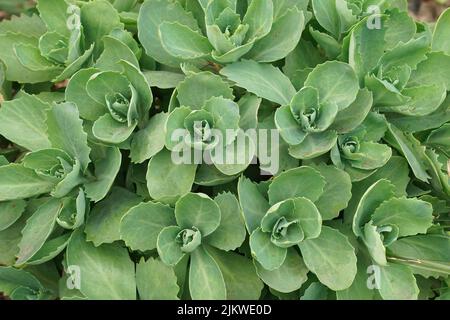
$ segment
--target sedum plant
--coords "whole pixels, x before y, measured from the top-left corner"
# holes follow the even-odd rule
[[[294,5],[289,3],[270,0],[254,1],[248,5],[243,1],[231,0],[199,1],[183,1],[155,0],[146,2],[140,11],[138,23],[139,27],[139,38],[147,53],[160,63],[176,66],[181,62],[189,62],[202,64],[213,63],[225,64],[237,61],[243,57],[262,62],[273,62],[284,58],[288,53],[294,49],[300,39],[306,21],[310,16],[306,9],[308,1],[293,1]],[[287,37],[279,37],[286,27],[292,30]],[[151,20],[151,27],[147,24]]]
[[[450,251],[449,225],[450,201],[450,88],[450,10],[445,11],[433,25],[414,20],[407,12],[407,1],[341,0],[51,0],[39,0],[21,10],[0,5],[9,17],[0,21],[0,294],[12,300],[208,300],[358,300],[449,299]]]

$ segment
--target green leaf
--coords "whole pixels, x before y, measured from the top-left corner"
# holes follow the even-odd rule
[[[180,198],[175,205],[175,215],[178,226],[184,229],[190,229],[193,227],[197,228],[201,233],[202,237],[206,237],[215,231],[219,226],[221,219],[221,211],[219,205],[206,195],[201,193],[188,193]]]
[[[208,165],[204,164],[199,166],[196,175],[195,180],[195,184],[202,186],[219,186],[235,180],[238,176],[230,176],[226,175],[221,172],[213,165]]]
[[[47,30],[52,31],[58,31],[65,35],[69,36],[69,31],[67,25],[68,4],[63,0],[39,0],[37,6],[38,11],[41,18],[47,27]]]
[[[241,212],[238,200],[232,193],[226,192],[228,193],[222,193],[216,196],[214,200],[220,208],[221,216],[220,226],[210,235],[205,240],[208,244],[225,251],[229,251],[234,250],[240,247],[246,238],[246,231]]]
[[[411,77],[409,83],[408,81],[408,86],[418,86],[426,84],[429,85],[433,84],[437,85],[444,84],[448,92],[450,88],[450,76],[445,72],[450,66],[450,55],[445,54],[441,52],[432,52],[427,54],[427,59],[418,64],[417,69],[412,71]]]
[[[90,2],[81,6],[81,23],[83,27],[86,44],[88,46],[95,43],[94,56],[98,57],[103,48],[102,40],[104,36],[108,35],[114,29],[123,26],[120,20],[119,14],[109,2],[105,0],[98,0],[100,1]],[[100,11],[102,14],[98,15]]]
[[[355,129],[362,123],[369,113],[372,107],[373,103],[373,94],[365,88],[360,90],[357,96],[355,101],[347,108],[339,112],[330,128],[330,129],[335,130],[339,133],[347,133]]]
[[[22,65],[28,69],[32,71],[45,71],[49,74],[58,74],[63,71],[62,67],[54,64],[42,56],[40,51],[36,46],[28,44],[18,44],[14,45],[14,51],[17,58]]]
[[[380,271],[380,287],[379,292],[382,298],[386,300],[417,300],[419,291],[419,288],[417,287],[416,280],[408,267],[395,264],[388,264],[388,266],[382,267]]]
[[[238,102],[240,113],[239,127],[244,130],[253,129],[257,128],[258,122],[258,113],[262,100],[254,95],[248,93],[241,97],[241,98]]]
[[[31,37],[38,38],[43,35],[44,35],[46,31],[46,27],[40,16],[36,14],[29,15],[25,14],[19,15],[13,15],[8,19],[4,19],[0,25],[0,33],[4,34],[8,33],[25,34]],[[5,11],[4,9],[1,10]]]
[[[348,240],[346,236],[334,229],[324,226],[320,235],[318,238],[306,240],[300,243],[299,246],[303,256],[304,261],[309,270],[316,274],[321,283],[333,290],[343,290],[351,286],[357,271],[355,250]]]
[[[71,233],[67,233],[59,237],[46,241],[40,249],[27,261],[27,265],[40,265],[53,259],[61,253],[66,247],[70,239]]]
[[[369,289],[367,283],[369,274],[368,273],[367,267],[358,256],[357,270],[358,268],[357,273],[355,278],[352,284],[349,288],[342,290],[336,292],[336,296],[337,300],[374,300],[374,296],[375,292],[373,289]]]
[[[160,260],[151,258],[146,261],[142,258],[136,267],[136,282],[140,300],[178,300],[177,295],[180,289],[177,284],[177,279],[173,269],[163,264]]]
[[[312,300],[327,300],[329,296],[329,289],[321,283],[319,282],[312,282],[306,289],[304,293],[300,298],[300,300],[307,300],[305,301]]]
[[[106,244],[96,248],[92,243],[87,242],[82,230],[78,229],[72,236],[67,248],[66,257],[67,266],[77,267],[80,272],[80,290],[83,295],[92,300],[132,300],[136,299],[136,290],[135,267],[128,254],[128,250],[117,244]]]
[[[51,191],[55,185],[55,182],[51,180],[47,180],[42,177],[37,175],[34,170],[26,168],[18,164],[11,164],[0,167],[0,201],[6,201],[10,200],[23,199],[47,193]]]
[[[250,243],[251,253],[254,258],[259,262],[264,269],[271,271],[275,270],[281,267],[286,257],[287,253],[287,249],[276,246],[271,240],[271,233],[263,232],[260,228],[256,228],[252,233],[250,237]]]
[[[16,256],[19,251],[18,245],[21,240],[22,236],[21,232],[25,225],[27,220],[31,215],[34,212],[35,208],[29,208],[34,206],[32,202],[28,204],[28,207],[19,219],[15,223],[5,230],[0,231],[0,263],[4,265],[14,265],[16,258]]]
[[[121,123],[117,121],[109,114],[105,114],[95,121],[93,128],[92,128],[94,136],[98,139],[104,142],[112,144],[119,144],[125,142],[132,134],[138,123],[134,122],[130,127],[125,123]]]
[[[104,115],[107,110],[106,106],[104,104],[100,103],[93,99],[87,94],[86,87],[87,83],[94,74],[98,73],[98,69],[89,68],[87,69],[83,69],[74,74],[70,80],[67,86],[65,93],[65,99],[66,101],[75,103],[77,107],[82,118],[88,120],[93,121],[97,119],[102,115]]]
[[[443,12],[439,18],[433,33],[432,47],[433,51],[442,51],[445,53],[450,55],[450,48],[449,31],[448,26],[450,22],[450,10],[448,9]]]
[[[348,7],[347,1],[341,0],[326,0],[322,1],[318,0],[312,0],[312,5],[315,17],[322,27],[332,34],[337,39],[340,35],[340,34],[345,32],[356,20],[351,11]]]
[[[322,218],[320,213],[312,201],[306,198],[293,198],[294,208],[294,216],[298,219],[299,223],[304,234],[304,239],[308,239],[317,238],[321,232]]]
[[[169,115],[168,113],[160,113],[153,116],[148,123],[146,127],[136,133],[133,137],[131,144],[130,156],[133,163],[142,163],[146,160],[151,158],[158,153],[164,148],[165,139],[160,139],[161,133],[164,132],[166,123]]]
[[[123,75],[127,78],[132,87],[136,89],[138,96],[137,106],[140,125],[147,122],[148,113],[151,108],[153,101],[153,95],[150,86],[147,81],[145,77],[142,73],[139,68],[133,65],[125,60],[121,60],[120,63],[123,71]]]
[[[418,235],[399,239],[390,245],[388,249],[389,254],[401,258],[420,260],[443,261],[441,262],[450,261],[450,239],[448,236],[439,234],[429,234],[425,235]]]
[[[377,181],[372,185],[368,188],[362,196],[356,209],[355,214],[353,217],[353,221],[352,228],[355,235],[359,236],[363,236],[362,230],[363,226],[370,221],[375,211],[383,202],[388,200],[394,197],[395,193],[395,186],[385,179],[382,179]]]
[[[413,69],[422,61],[426,59],[426,54],[429,50],[429,44],[428,40],[426,36],[422,36],[418,38],[410,40],[406,43],[401,43],[399,44],[391,50],[386,52],[382,57],[379,62],[385,72],[397,66],[406,65]]]
[[[233,252],[224,252],[208,246],[209,247],[205,247],[207,251],[218,265],[223,276],[225,283],[228,300],[250,300],[259,299],[263,285],[263,284],[257,275],[252,260]]]
[[[374,226],[372,221],[371,221],[364,225],[363,234],[363,240],[365,244],[370,255],[376,264],[382,266],[387,266],[386,251],[380,234],[378,231],[376,226]]]
[[[351,66],[345,63],[336,61],[329,61],[316,67],[309,75],[305,83],[305,86],[310,86],[319,90],[319,98],[322,103],[336,103],[338,110],[343,110],[350,106],[350,104],[354,102],[359,92],[359,87],[358,80],[354,71]]]
[[[427,145],[432,146],[448,155],[450,154],[450,141],[449,143],[448,138],[450,131],[450,124],[446,123],[441,127],[435,130],[428,136],[427,141]]]
[[[181,196],[187,193],[191,190],[195,177],[197,166],[192,164],[175,164],[171,158],[171,152],[167,150],[163,150],[153,157],[148,164],[147,179],[147,185],[150,196],[157,201],[169,202],[173,203]]]
[[[156,87],[162,89],[171,89],[176,87],[184,80],[186,76],[184,74],[166,71],[146,71],[143,73],[151,87]]]
[[[388,29],[384,27],[378,29],[376,28],[368,28],[368,24],[375,18],[379,18],[381,23],[386,23],[384,16],[376,17],[372,15],[361,20],[351,31],[347,37],[349,50],[348,56],[349,63],[354,69],[360,80],[364,79],[367,73],[371,72],[377,65],[381,57],[385,51],[386,40],[385,40]]]
[[[407,160],[415,176],[420,180],[427,183],[430,178],[427,172],[426,162],[425,153],[424,155],[425,148],[421,146],[420,142],[411,134],[402,132],[392,124],[388,124],[388,130],[387,134],[385,138],[390,144],[402,153]]]
[[[170,2],[166,0],[152,0],[144,3],[141,7],[138,19],[138,37],[147,54],[159,62],[174,67],[178,67],[181,61],[173,57],[163,48],[159,34],[159,26],[165,22],[177,22],[188,27],[197,32],[199,29],[198,25],[192,14],[185,11],[181,4],[178,2]]]
[[[307,135],[305,139],[299,144],[294,146],[289,146],[289,154],[293,157],[297,159],[312,159],[320,156],[330,151],[337,141],[338,137],[336,131],[327,131],[320,133],[316,133]]]
[[[18,269],[11,267],[0,267],[0,289],[7,294],[12,294],[13,291],[19,287],[26,288],[33,290],[35,294],[44,289],[42,285],[38,279],[31,273],[22,269]],[[30,296],[31,299],[35,297]]]
[[[258,64],[257,62],[249,60],[244,60],[227,66],[220,71],[221,74],[225,76],[230,80],[237,83],[237,85],[258,96],[281,105],[289,104],[296,91],[288,78],[278,69],[272,65],[264,64]]]
[[[190,294],[193,300],[225,300],[227,297],[226,285],[221,271],[217,263],[203,247],[200,247],[194,251],[191,256],[191,261],[189,273],[189,286]]]
[[[137,250],[144,251],[156,249],[157,240],[159,233],[166,227],[176,225],[174,210],[168,206],[158,203],[149,202],[145,203],[142,203],[130,209],[122,218],[120,228],[121,239],[125,241],[126,245],[133,250]]]
[[[414,116],[424,116],[428,115],[437,110],[444,101],[446,97],[446,87],[441,83],[439,84],[427,85],[416,87],[410,87],[403,90],[401,93],[410,98],[406,103],[401,105],[383,108],[380,108],[380,110],[391,112],[396,112],[407,115]]]
[[[246,56],[246,58],[260,62],[273,62],[284,58],[295,49],[301,37],[305,23],[304,13],[294,6],[293,8],[287,10],[286,13],[274,22],[270,31],[266,36],[257,42]],[[285,31],[288,30],[293,30],[287,34]]]
[[[45,122],[47,109],[50,109],[50,105],[43,102],[34,96],[23,93],[22,97],[9,101],[2,102],[2,108],[0,108],[0,121],[2,124],[0,128],[0,134],[11,141],[32,151],[49,148],[51,145],[46,133],[47,127]]]
[[[386,165],[377,170],[377,171],[364,180],[360,182],[353,183],[352,190],[352,197],[345,211],[344,220],[351,224],[355,212],[361,198],[370,187],[377,181],[386,177],[389,177],[390,181],[394,186],[393,190],[395,195],[399,197],[406,195],[406,189],[410,181],[408,164],[404,158],[399,156],[393,156]]]
[[[238,194],[243,215],[247,230],[250,234],[259,227],[262,219],[270,207],[270,206],[267,200],[264,196],[258,189],[258,186],[245,177],[243,176],[239,179],[238,186]]]
[[[349,175],[343,171],[333,166],[328,166],[321,164],[321,165],[312,167],[320,172],[321,176],[325,178],[326,184],[323,190],[323,193],[319,199],[315,203],[316,206],[320,213],[323,220],[331,220],[338,217],[340,213],[340,211],[346,208],[352,196],[351,190],[353,189]]]
[[[48,137],[52,144],[52,147],[62,149],[75,159],[80,161],[83,171],[85,171],[91,161],[89,157],[91,149],[89,147],[87,143],[87,134],[84,132],[81,119],[79,117],[79,113],[74,103],[65,103],[56,105],[48,111],[47,115]]]
[[[233,91],[225,81],[223,81],[221,77],[208,72],[201,72],[187,76],[185,80],[179,83],[177,90],[178,94],[177,96],[180,106],[185,106],[195,110],[201,109],[208,100],[213,97],[219,97],[221,96],[226,99],[234,100]],[[195,92],[195,94],[191,93]]]
[[[209,112],[213,116],[214,124],[214,128],[220,130],[224,138],[225,137],[228,129],[238,130],[240,117],[239,110],[239,105],[231,100],[220,97],[213,97],[208,100],[204,103],[203,109]],[[224,142],[227,143],[228,141]]]
[[[120,223],[123,216],[127,213],[129,209],[137,205],[141,202],[141,198],[135,194],[115,186],[107,198],[96,205],[91,212],[87,221],[85,231],[87,236],[87,240],[93,242],[95,246],[99,246],[105,243],[111,243],[121,239],[120,232]]]
[[[385,34],[386,46],[389,48],[395,47],[398,43],[402,42],[405,43],[412,39],[415,34],[417,30],[417,27],[413,17],[410,16],[409,13],[404,10],[392,9],[389,13],[389,19],[385,23],[383,29],[386,29],[386,36]]]
[[[162,261],[166,264],[170,266],[176,266],[185,255],[181,248],[181,246],[176,240],[177,237],[182,230],[182,229],[177,226],[170,226],[163,229],[159,234],[157,240],[157,247],[158,253]]]
[[[60,73],[60,69],[48,69],[46,68],[38,70],[31,70],[22,65],[15,53],[15,45],[18,43],[37,47],[38,43],[38,39],[27,35],[16,33],[7,33],[5,34],[0,34],[0,41],[2,44],[2,50],[0,53],[0,60],[7,66],[6,73],[6,80],[12,81],[16,81],[20,83],[39,83],[52,80],[54,78]]]
[[[25,200],[13,200],[15,201],[0,202],[0,232],[8,228],[16,222],[20,218],[24,211],[27,204]]]
[[[122,161],[122,156],[119,149],[115,147],[102,147],[101,156],[94,158],[95,176],[94,180],[89,182],[85,183],[85,189],[87,196],[93,201],[97,202],[103,199],[107,194],[110,190],[115,180],[120,168]]]
[[[233,176],[245,171],[252,162],[257,151],[254,140],[250,134],[245,134],[242,130],[234,129],[237,135],[234,141],[227,145],[224,142],[223,146],[217,146],[211,153],[211,159],[216,168],[221,172],[229,176]],[[225,133],[231,129],[225,129]]]
[[[289,199],[304,197],[314,202],[318,200],[323,193],[326,184],[325,180],[318,171],[310,167],[303,167],[292,169],[285,172],[276,177],[272,182],[269,187],[268,195],[270,204],[273,205],[279,202]]]
[[[198,32],[193,30],[188,27],[177,22],[163,22],[159,27],[160,38],[163,48],[173,57],[185,60],[192,60],[207,57],[213,49],[208,39]]]
[[[378,226],[391,225],[396,225],[399,229],[399,237],[414,235],[421,233],[426,233],[427,229],[432,226],[433,216],[433,209],[430,203],[418,199],[394,198],[382,203],[375,211],[372,217],[374,224]]]
[[[18,246],[20,250],[17,256],[18,258],[15,264],[17,265],[21,265],[25,263],[39,251],[53,230],[56,222],[56,219],[60,212],[62,203],[60,199],[51,199],[42,205],[41,205],[27,222],[22,232],[23,236]]]
[[[95,68],[97,68],[103,71],[121,71],[122,69],[118,63],[122,60],[126,61],[138,68],[139,67],[139,63],[135,55],[131,49],[126,44],[119,40],[111,36],[106,36],[103,38],[104,50],[95,64]]]
[[[253,1],[250,3],[246,13],[243,19],[243,24],[249,25],[249,29],[246,37],[248,40],[257,39],[263,37],[269,33],[272,27],[273,17],[273,0],[261,0],[259,1]]]
[[[281,107],[276,110],[275,115],[275,123],[279,131],[282,138],[290,145],[297,145],[301,143],[306,137],[307,133],[303,130],[301,126],[294,117],[291,110],[291,106],[287,105]]]
[[[282,293],[288,293],[299,289],[307,280],[307,275],[309,271],[305,265],[302,258],[299,255],[293,248],[287,249],[287,254],[284,262],[279,269],[270,271],[265,269],[255,260],[256,271],[259,277],[270,287]]]

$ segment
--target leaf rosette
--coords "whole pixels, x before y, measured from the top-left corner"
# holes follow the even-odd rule
[[[353,232],[365,245],[370,256],[378,265],[383,266],[387,265],[386,249],[396,241],[403,237],[426,233],[433,223],[433,208],[431,204],[425,201],[416,198],[396,197],[396,192],[395,187],[390,181],[382,179],[373,184],[365,193],[361,198],[357,207],[352,226]]]
[[[351,198],[349,177],[341,170],[324,165],[313,167],[305,166],[289,170],[275,177],[270,183],[263,185],[257,185],[245,178],[241,178],[238,185],[238,191],[248,232],[250,236],[250,245],[251,253],[254,258],[258,273],[267,284],[271,285],[274,289],[288,292],[296,290],[306,281],[306,274],[308,269],[312,271],[330,288],[347,288],[352,282],[356,272],[356,257],[353,249],[346,237],[335,230],[322,226],[322,221],[332,218]],[[323,245],[333,243],[335,250],[340,252],[342,256],[337,258],[336,252],[325,252]],[[295,277],[287,270],[291,269],[306,270],[304,277]],[[342,272],[347,273],[346,278],[336,282],[331,275],[336,275]],[[346,260],[338,267],[332,262],[335,258],[340,259],[344,256]],[[298,257],[294,247],[300,248],[303,258]],[[322,268],[320,260],[327,261],[327,268]],[[275,284],[271,281],[275,277],[282,279]],[[318,254],[323,256],[319,259]]]
[[[149,111],[152,105],[153,100],[153,96],[149,85],[141,71],[130,62],[124,60],[116,61],[115,70],[110,70],[104,71],[96,69],[87,69],[77,73],[71,81],[77,81],[79,77],[84,77],[90,74],[90,76],[85,78],[85,87],[74,91],[73,96],[69,94],[69,99],[77,102],[77,106],[81,106],[83,102],[81,99],[88,99],[93,102],[91,110],[82,109],[81,115],[93,120],[92,132],[95,138],[104,143],[115,145],[119,145],[130,138],[136,128],[144,127],[147,123],[149,116]]]
[[[261,282],[255,277],[254,268],[249,259],[239,256],[231,251],[241,246],[246,236],[244,224],[241,218],[239,203],[235,196],[230,193],[221,193],[213,199],[204,194],[198,193],[188,193],[180,198],[173,207],[155,202],[142,203],[130,209],[122,219],[120,230],[122,239],[132,248],[142,250],[152,250],[156,248],[162,261],[169,266],[186,269],[189,276],[189,291],[193,299],[224,299],[235,294],[229,291],[230,285],[234,282],[227,277],[228,269],[235,263],[241,263],[242,270],[248,275],[248,279],[244,280],[251,288],[247,294],[258,295],[261,288]],[[204,287],[204,281],[208,281],[208,286]]]
[[[187,77],[179,86],[177,100],[180,106],[175,108],[168,116],[165,127],[166,137],[166,148],[174,153],[180,153],[180,157],[186,156],[185,162],[191,164],[214,165],[223,175],[234,176],[245,170],[253,159],[255,152],[254,140],[240,128],[241,112],[239,104],[233,101],[232,91],[220,77],[207,72],[202,72]],[[199,85],[204,82],[208,82],[208,88],[201,88],[205,91],[200,98],[186,97],[185,88],[196,88],[201,89]]]
[[[392,151],[390,147],[379,142],[384,136],[387,129],[384,117],[375,113],[370,113],[359,127],[348,133],[340,135],[336,144],[333,148],[330,155],[332,162],[338,167],[346,171],[351,177],[353,181],[360,181],[371,175],[388,162],[392,155]]]
[[[138,24],[139,28],[139,38],[148,54],[159,62],[176,67],[182,62],[191,61],[201,65],[209,62],[225,64],[237,61],[242,57],[249,58],[262,62],[270,62],[280,60],[293,50],[299,41],[306,22],[310,17],[306,10],[306,4],[301,1],[294,6],[288,6],[285,2],[279,3],[271,0],[251,1],[248,4],[234,0],[193,1],[188,4],[166,0],[152,0],[145,2],[140,11]],[[285,28],[290,28],[294,31],[288,34],[284,38],[278,36]]]
[[[28,83],[35,83],[48,81],[59,82],[69,78],[80,69],[91,66],[100,58],[104,48],[103,37],[109,35],[123,42],[129,43],[136,51],[136,55],[141,54],[130,33],[125,31],[118,12],[108,1],[98,1],[74,4],[65,0],[50,1],[46,0],[39,0],[37,6],[39,17],[35,16],[30,19],[25,16],[18,18],[15,23],[11,23],[11,29],[6,33],[1,35],[6,44],[10,42],[10,55],[0,54],[0,58],[8,68],[7,80]],[[27,27],[37,29],[30,35],[23,32]],[[102,16],[98,18],[98,12],[102,12]],[[20,69],[13,64],[19,64]],[[57,16],[53,12],[58,12]]]
[[[317,157],[331,150],[337,139],[338,135],[332,126],[339,112],[349,107],[356,100],[359,90],[359,85],[355,74],[349,65],[339,62],[328,62],[315,68],[309,75],[304,87],[294,95],[289,105],[280,107],[275,114],[275,122],[281,136],[290,146],[290,154],[294,157],[300,159],[308,159]],[[334,84],[331,88],[327,87],[327,83]]]

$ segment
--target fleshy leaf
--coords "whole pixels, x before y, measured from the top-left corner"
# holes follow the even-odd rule
[[[159,233],[166,227],[172,226],[176,225],[173,209],[166,205],[152,202],[145,203],[142,203],[130,209],[122,218],[120,229],[121,239],[124,240],[127,246],[134,250],[146,251],[155,249]]]
[[[354,71],[349,65],[341,62],[331,61],[318,66],[310,73],[305,83],[306,86],[310,86],[318,89],[320,101],[334,103],[338,106],[338,110],[343,110],[350,106],[351,103],[355,101],[359,91],[359,87],[358,80]]]
[[[258,96],[281,105],[289,104],[296,91],[288,78],[278,69],[272,65],[264,64],[258,64],[257,62],[249,60],[244,60],[227,66],[220,71],[221,74],[225,76],[230,80],[236,82],[237,85]]]
[[[61,209],[61,199],[51,199],[38,208],[31,218],[27,221],[26,225],[22,231],[23,236],[19,246],[20,250],[17,257],[16,265],[21,265],[27,262],[33,255],[39,251],[53,230],[56,222],[56,219]]]
[[[415,199],[398,198],[394,198],[382,203],[375,211],[372,217],[374,224],[378,226],[391,225],[389,224],[396,225],[399,229],[399,237],[414,235],[421,233],[426,233],[427,229],[432,226],[433,216],[433,210],[432,205],[427,202]]]
[[[192,253],[189,275],[189,282],[190,294],[193,300],[225,300],[227,297],[227,291],[225,281],[222,273],[217,263],[203,247],[200,247]]]
[[[2,102],[2,107],[0,110],[0,120],[2,124],[0,128],[0,134],[6,138],[32,151],[49,148],[51,145],[46,131],[47,127],[45,122],[47,109],[50,109],[50,105],[41,101],[37,97],[23,93],[20,98],[9,101]]]
[[[209,236],[205,240],[208,244],[225,251],[229,251],[234,250],[242,245],[246,237],[246,231],[242,216],[240,205],[236,197],[231,193],[222,193],[215,197],[214,200],[219,206],[221,214],[221,221],[219,227]]]
[[[175,215],[178,226],[184,229],[190,229],[194,227],[198,229],[204,238],[214,232],[219,226],[221,218],[221,211],[219,205],[206,195],[199,193],[188,193],[182,197],[176,202],[175,209]]]
[[[279,269],[285,260],[288,249],[279,247],[272,243],[271,238],[271,234],[263,232],[260,228],[256,228],[252,233],[250,237],[250,246],[252,255],[261,265],[265,269],[269,271]]]
[[[140,299],[145,300],[178,300],[177,295],[180,289],[177,284],[177,279],[173,269],[163,264],[160,260],[151,258],[146,261],[143,259],[136,265],[136,283]]]
[[[356,263],[357,261],[354,248],[343,234],[336,230],[329,227],[324,226],[320,235],[318,238],[303,241],[299,245],[305,263],[309,270],[316,274],[320,281],[332,290],[343,290],[350,287],[356,275],[357,269]]]
[[[136,291],[135,268],[133,261],[129,257],[128,250],[117,244],[105,244],[99,247],[95,247],[92,243],[88,242],[81,229],[78,229],[72,236],[67,248],[66,255],[67,266],[77,268],[80,273],[80,290],[88,299],[95,300],[109,300],[136,299]]]
[[[174,164],[171,158],[171,151],[163,150],[153,157],[148,164],[147,179],[147,185],[149,193],[155,200],[174,203],[179,197],[187,193],[191,190],[194,180],[197,166],[192,164]]]
[[[301,168],[292,169],[285,172],[276,177],[270,185],[268,193],[269,197],[269,201],[272,205],[287,199],[302,197],[304,197],[314,202],[319,199],[323,192],[326,182],[318,171],[310,167],[299,167]]]
[[[307,280],[307,275],[309,271],[303,262],[302,258],[298,254],[293,248],[289,248],[284,262],[279,269],[271,271],[265,269],[255,260],[256,271],[259,277],[270,287],[280,292],[287,293],[292,292],[300,288]]]

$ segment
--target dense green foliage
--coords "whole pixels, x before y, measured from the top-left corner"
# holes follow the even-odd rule
[[[12,299],[422,299],[450,299],[450,95],[450,10],[445,11],[434,26],[416,21],[408,15],[406,0],[385,1],[379,0],[37,0],[37,5],[0,22],[0,291]],[[184,157],[177,163],[173,155],[182,149]],[[259,132],[275,134],[269,142]]]

